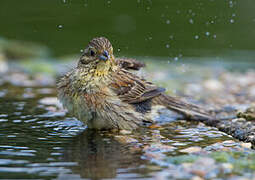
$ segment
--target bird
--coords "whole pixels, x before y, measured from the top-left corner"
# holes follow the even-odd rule
[[[134,73],[133,71],[138,71],[146,65],[134,59],[115,58],[112,45],[108,39],[104,37],[96,37],[89,42],[78,61],[78,65],[60,78],[57,84],[58,96],[59,100],[68,111],[70,113],[79,120],[85,123],[89,129],[102,130],[127,130],[131,131],[137,129],[145,124],[154,122],[152,115],[155,109],[168,109],[182,115],[184,119],[199,120],[209,120],[213,118],[210,112],[196,105],[166,94],[165,88],[159,87]]]

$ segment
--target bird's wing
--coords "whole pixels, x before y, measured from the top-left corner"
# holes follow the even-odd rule
[[[142,62],[140,62],[134,59],[126,58],[118,58],[117,57],[116,62],[120,68],[122,68],[128,70],[139,70],[143,67],[145,67],[145,64]]]
[[[155,85],[123,69],[121,69],[121,70],[115,73],[114,76],[111,86],[112,89],[122,101],[129,103],[139,103],[152,98],[158,96],[163,92],[166,90],[163,88],[158,87]]]
[[[202,108],[198,106],[186,102],[174,97],[169,96],[164,93],[165,89],[159,87],[123,69],[114,74],[113,80],[110,86],[112,90],[116,93],[119,98],[123,101],[130,104],[141,104],[146,103],[146,100],[152,99],[152,103],[156,105],[162,105],[170,109],[178,112],[182,114],[186,117],[190,119],[199,120],[207,120],[212,118],[211,114]]]

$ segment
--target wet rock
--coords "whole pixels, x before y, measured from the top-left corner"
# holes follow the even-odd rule
[[[215,121],[215,123],[212,122],[211,121],[209,125],[217,127],[219,130],[224,132],[242,141],[248,142],[255,143],[255,130],[254,132],[255,126],[255,122],[248,121],[244,121],[246,120],[242,118],[238,119],[228,119],[219,121]]]
[[[224,86],[223,85],[220,81],[213,79],[211,79],[204,82],[204,87],[209,90],[214,91],[218,91],[222,90]]]
[[[40,100],[39,99],[39,103],[46,105],[52,105],[59,106],[60,104],[60,103],[56,97],[46,97],[44,98]]]
[[[147,128],[153,129],[157,129],[161,128],[161,126],[157,124],[153,124],[151,125]]]
[[[117,135],[113,137],[115,138],[114,139],[118,141],[119,143],[124,144],[136,143],[139,141],[134,138],[126,136],[121,135]]]
[[[180,150],[180,152],[187,153],[197,153],[203,150],[201,149],[203,148],[196,146],[192,147],[191,147],[184,149]]]
[[[9,74],[3,77],[4,81],[5,81],[15,86],[27,86],[29,87],[34,86],[37,84],[31,79],[30,79],[28,75],[24,73],[13,73]]]
[[[250,121],[254,121],[255,119],[255,107],[251,107],[249,108],[244,112],[240,111],[237,113],[237,117],[246,119],[246,120]]]
[[[30,87],[36,87],[51,86],[55,86],[55,78],[52,76],[45,75],[41,74],[35,74],[32,76],[23,72],[11,72],[4,75],[0,78],[0,80],[4,82],[9,83],[15,86]]]
[[[204,179],[198,176],[195,176],[190,179],[192,180],[202,180]]]
[[[120,133],[122,135],[128,135],[132,134],[132,132],[127,130],[120,130],[119,134]]]
[[[254,170],[254,154],[251,152],[234,151],[230,149],[225,152],[214,152],[205,154],[191,155],[186,155],[171,157],[167,157],[166,162],[170,163],[167,170],[169,177],[176,179],[215,179],[219,178],[228,179],[239,179],[239,175],[242,174],[242,177],[250,177],[250,178],[254,177],[253,168]]]
[[[154,143],[148,146],[145,146],[144,149],[145,152],[151,152],[149,153],[154,152],[170,152],[176,149],[175,147],[169,145],[165,145],[160,143]]]
[[[251,148],[252,146],[252,144],[250,143],[241,143],[241,146],[245,148]]]

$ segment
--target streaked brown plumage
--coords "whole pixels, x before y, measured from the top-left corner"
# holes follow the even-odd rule
[[[186,118],[204,120],[212,118],[210,114],[198,106],[184,102],[174,97],[169,96],[164,93],[165,89],[157,86],[137,76],[128,70],[138,70],[145,65],[133,59],[115,59],[112,46],[108,39],[101,37],[92,39],[89,43],[83,54],[79,60],[77,68],[74,69],[62,77],[58,83],[59,99],[68,110],[71,113],[77,118],[87,124],[89,128],[98,129],[124,129],[131,130],[137,128],[145,121],[150,122],[152,121],[152,111],[155,107],[166,108],[177,112],[183,114]]]

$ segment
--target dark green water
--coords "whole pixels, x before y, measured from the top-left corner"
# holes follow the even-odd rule
[[[0,5],[0,22],[1,20],[0,36],[11,39],[37,42],[46,45],[52,50],[54,55],[61,56],[67,54],[77,54],[83,49],[91,38],[98,36],[106,36],[111,40],[115,48],[117,54],[133,56],[165,56],[170,58],[188,56],[220,56],[227,53],[232,50],[254,50],[255,24],[255,16],[254,12],[255,0],[173,0],[169,1],[161,0],[95,0],[28,0],[24,1],[16,0],[1,0]]]

